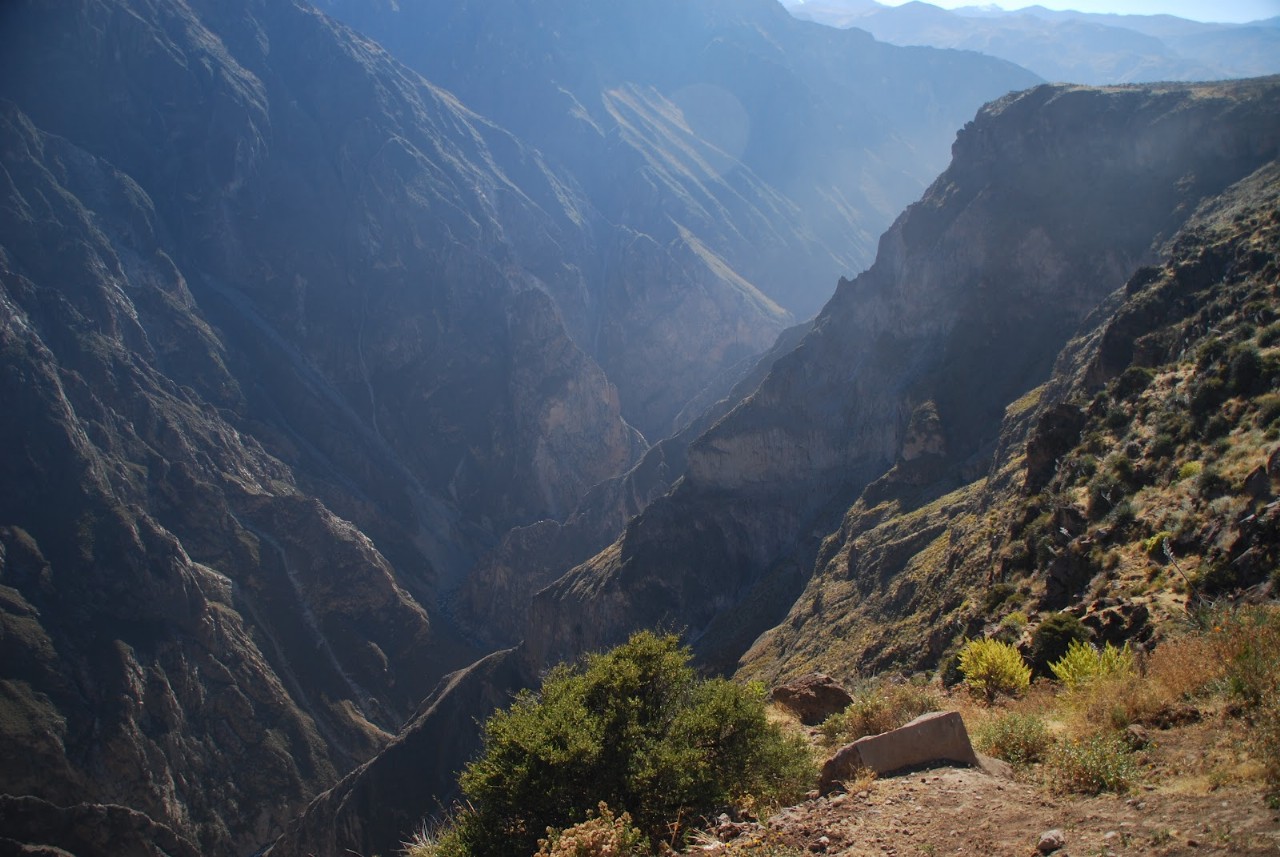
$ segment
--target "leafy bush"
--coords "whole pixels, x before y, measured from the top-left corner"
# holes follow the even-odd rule
[[[1001,619],[997,633],[1001,639],[1007,642],[1013,642],[1018,638],[1029,623],[1029,618],[1025,612],[1018,610],[1008,614]]]
[[[1256,425],[1260,428],[1265,428],[1280,419],[1280,394],[1274,393],[1268,393],[1258,397],[1254,400],[1257,407]]]
[[[804,737],[787,735],[767,717],[764,691],[758,686],[744,687],[722,679],[699,680],[689,665],[690,654],[674,637],[642,632],[611,652],[589,656],[580,667],[559,666],[549,673],[539,694],[521,693],[509,709],[498,711],[483,725],[483,753],[465,768],[459,782],[474,811],[459,816],[456,834],[472,857],[498,857],[535,851],[539,834],[550,828],[561,829],[584,820],[583,809],[602,803],[629,812],[640,830],[653,839],[666,838],[674,827],[751,795],[766,801],[790,799],[803,793],[815,772]]]
[[[1239,343],[1231,347],[1228,357],[1228,374],[1230,391],[1235,395],[1250,396],[1259,390],[1263,377],[1263,364],[1259,351],[1251,344]]]
[[[1155,560],[1162,562],[1167,558],[1165,554],[1165,546],[1169,539],[1173,538],[1173,533],[1167,530],[1161,530],[1142,541],[1142,549],[1147,556]]]
[[[1146,389],[1154,378],[1154,372],[1148,368],[1136,366],[1130,366],[1117,378],[1114,384],[1114,395],[1118,398],[1127,399]]]
[[[983,612],[988,614],[993,613],[1001,607],[1007,601],[1016,598],[1020,595],[1014,585],[1007,582],[997,582],[984,594],[982,608]]]
[[[1072,640],[1062,658],[1050,664],[1050,669],[1056,678],[1069,688],[1075,688],[1101,678],[1123,677],[1134,672],[1134,656],[1128,644],[1118,649],[1108,641],[1103,649],[1078,640]]]
[[[1213,415],[1228,396],[1227,387],[1221,379],[1214,377],[1199,379],[1192,387],[1189,408],[1190,412],[1197,421],[1203,421]]]
[[[965,682],[972,692],[982,696],[989,702],[993,702],[997,695],[1002,694],[1013,696],[1020,695],[1029,687],[1031,671],[1016,648],[1010,644],[995,639],[981,639],[968,641],[959,653],[959,667]]]
[[[1203,464],[1199,461],[1189,461],[1181,465],[1178,471],[1178,479],[1183,480],[1198,476],[1203,471]]]
[[[938,710],[943,706],[940,698],[929,689],[904,683],[874,682],[859,689],[854,695],[853,701],[846,709],[827,718],[820,727],[825,740],[832,744],[842,745],[868,735],[876,735],[900,727],[922,714]]]
[[[1177,440],[1170,434],[1166,432],[1162,432],[1155,435],[1152,440],[1148,449],[1148,454],[1153,458],[1167,458],[1172,456],[1177,450]]]
[[[1280,321],[1269,325],[1258,331],[1257,336],[1258,345],[1266,347],[1280,343]]]
[[[1037,716],[1010,712],[981,725],[975,731],[974,739],[979,749],[990,755],[1016,765],[1024,766],[1042,761],[1052,745],[1053,740],[1043,720]]]
[[[1103,791],[1124,792],[1137,780],[1138,769],[1131,751],[1122,741],[1112,737],[1095,736],[1088,738],[1063,742],[1054,747],[1047,759],[1050,786],[1058,791],[1088,794],[1097,794]]]
[[[599,814],[562,831],[549,829],[547,838],[539,840],[539,849],[535,857],[643,857],[649,852],[645,838],[641,832],[632,825],[630,816],[625,812],[616,818],[604,802],[597,805]]]
[[[1257,606],[1219,611],[1210,617],[1212,624],[1210,640],[1219,657],[1226,665],[1225,676],[1228,692],[1248,709],[1255,709],[1268,700],[1280,699],[1280,609],[1268,606]]]
[[[1088,641],[1091,635],[1089,630],[1074,614],[1058,612],[1049,616],[1037,627],[1032,636],[1030,656],[1031,664],[1036,673],[1040,675],[1049,675],[1049,664],[1065,655],[1072,641]]]

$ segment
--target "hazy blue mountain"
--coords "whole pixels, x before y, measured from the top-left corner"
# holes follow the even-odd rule
[[[1207,80],[1258,76],[1280,72],[1280,32],[1263,22],[1242,25],[1197,22],[1166,15],[1143,16],[1054,11],[1036,5],[1013,11],[972,7],[948,10],[922,2],[910,2],[892,8],[867,0],[785,0],[785,4],[795,16],[837,27],[862,29],[885,41],[901,45],[924,45],[971,50],[1013,61],[1050,80],[1095,84],[1176,80]]]
[[[381,43],[402,60],[534,146],[548,162],[572,176],[597,210],[626,236],[594,273],[597,302],[585,316],[565,315],[571,330],[618,384],[626,417],[652,440],[667,435],[681,406],[744,353],[743,343],[717,344],[716,318],[689,297],[712,286],[687,287],[634,254],[649,247],[700,260],[724,282],[757,300],[761,324],[775,336],[783,324],[810,318],[827,299],[834,278],[869,265],[878,233],[944,166],[954,132],[979,103],[1036,79],[1011,65],[960,53],[895,49],[855,32],[838,32],[797,22],[772,0],[702,0],[698,2],[559,0],[534,6],[513,0],[389,4],[362,0],[325,0],[323,7]],[[708,347],[696,351],[691,344],[708,336]]]

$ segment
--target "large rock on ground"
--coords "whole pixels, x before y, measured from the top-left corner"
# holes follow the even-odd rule
[[[831,677],[822,673],[810,673],[779,686],[772,691],[772,699],[795,713],[805,725],[817,725],[832,715],[844,710],[852,702],[852,698],[846,689]]]
[[[819,789],[824,794],[833,791],[838,783],[855,776],[859,769],[868,769],[880,775],[920,765],[939,762],[951,762],[979,766],[980,762],[970,742],[962,719],[958,711],[926,713],[902,727],[876,736],[867,736],[843,747],[824,764],[820,776]]]

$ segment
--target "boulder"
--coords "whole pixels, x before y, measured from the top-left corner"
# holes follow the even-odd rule
[[[821,673],[811,673],[774,688],[771,699],[792,711],[805,725],[817,725],[833,714],[843,711],[853,700],[845,688],[829,676]]]
[[[957,711],[926,713],[902,727],[876,736],[867,736],[843,747],[823,764],[818,788],[825,794],[833,791],[839,782],[853,778],[859,769],[868,769],[879,775],[922,765],[948,762],[979,766],[979,760],[972,747],[962,719]]]

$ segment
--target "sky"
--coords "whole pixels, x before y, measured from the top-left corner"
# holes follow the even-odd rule
[[[999,0],[995,5],[1008,9],[1016,9],[1031,5],[1039,5],[1053,9],[1070,9],[1087,12],[1131,14],[1170,14],[1199,21],[1244,22],[1280,16],[1280,0],[1191,0]],[[926,0],[934,5],[949,8],[976,5],[990,5],[990,0]],[[885,5],[899,5],[907,0],[878,0]]]

